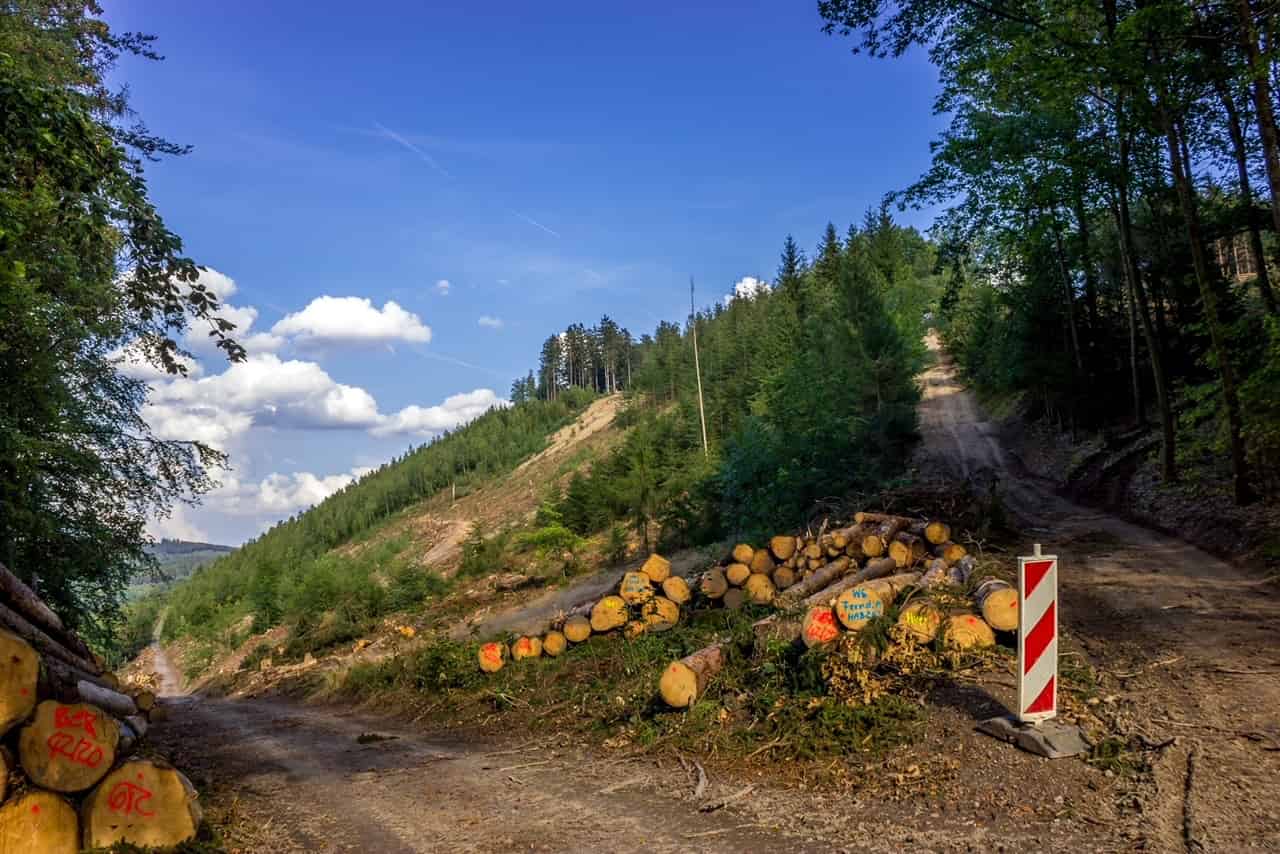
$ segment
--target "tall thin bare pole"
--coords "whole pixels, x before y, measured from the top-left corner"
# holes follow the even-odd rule
[[[698,397],[702,440],[704,451],[704,458],[709,457],[709,453],[705,415],[696,330],[696,311],[694,307],[694,278],[690,276],[691,322],[693,346],[695,359],[695,372],[697,380]]]

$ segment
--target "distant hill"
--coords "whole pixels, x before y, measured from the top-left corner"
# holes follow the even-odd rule
[[[197,570],[222,556],[235,551],[234,547],[216,544],[172,539],[163,539],[147,548],[148,553],[157,558],[158,574],[149,569],[139,572],[132,580],[131,593],[138,594],[182,580],[190,576]]]

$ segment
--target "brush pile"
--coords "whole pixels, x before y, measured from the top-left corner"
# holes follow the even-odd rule
[[[132,758],[146,734],[157,708],[154,692],[144,687],[124,688],[102,662],[24,582],[0,564],[0,762],[0,852],[74,852],[126,842],[140,846],[171,847],[195,836],[201,819],[196,793],[185,776],[161,760]]]

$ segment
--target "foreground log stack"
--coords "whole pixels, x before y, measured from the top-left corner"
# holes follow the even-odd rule
[[[165,849],[195,837],[201,819],[195,791],[180,772],[159,760],[128,759],[145,737],[155,705],[155,693],[140,687],[129,694],[91,651],[26,584],[0,564],[0,768],[0,854],[61,854],[123,842]]]

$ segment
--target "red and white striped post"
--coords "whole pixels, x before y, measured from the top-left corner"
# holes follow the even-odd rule
[[[1019,678],[1017,719],[1024,723],[1044,721],[1057,715],[1058,632],[1057,556],[1041,555],[1041,544],[1035,544],[1033,557],[1019,557],[1019,605],[1018,662]]]

